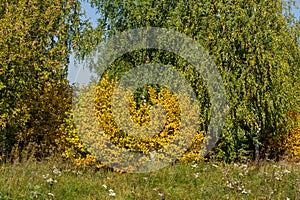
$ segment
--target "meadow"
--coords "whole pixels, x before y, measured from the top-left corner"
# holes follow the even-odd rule
[[[279,162],[269,161],[225,164],[221,162],[205,161],[187,164],[181,163],[177,163],[164,168],[158,171],[147,173],[122,173],[116,172],[103,168],[97,168],[94,166],[85,166],[75,167],[73,163],[54,158],[46,160],[38,161],[31,159],[21,162],[16,162],[9,164],[2,164],[0,171],[0,199],[100,199],[209,199],[300,199],[300,164],[292,162]]]

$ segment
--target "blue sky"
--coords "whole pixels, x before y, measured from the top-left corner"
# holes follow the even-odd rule
[[[75,57],[71,56],[71,63],[70,63],[68,79],[71,83],[78,83],[82,84],[83,83],[88,84],[91,74],[88,69],[85,69],[81,66],[75,66],[74,63],[74,58]],[[83,5],[82,5],[86,12],[88,18],[92,21],[93,25],[96,25],[96,19],[97,17],[96,10],[90,7],[91,6],[87,3],[83,3]],[[300,9],[293,9],[293,12],[296,17],[300,17]],[[300,0],[296,0],[297,4],[300,5]]]
[[[295,16],[300,17],[300,10],[299,9],[295,9],[294,12]],[[300,5],[300,0],[296,0],[296,1],[298,5],[299,8]]]
[[[81,65],[77,66],[74,65],[74,56],[72,55],[70,60],[70,64],[68,74],[68,79],[70,82],[71,83],[77,83],[82,84],[83,82],[86,86],[87,85],[90,79],[91,75],[90,71],[82,66]],[[91,7],[88,3],[84,2],[82,5],[85,11],[87,16],[91,21],[94,27],[95,25],[96,27],[96,23],[97,15],[96,10]]]

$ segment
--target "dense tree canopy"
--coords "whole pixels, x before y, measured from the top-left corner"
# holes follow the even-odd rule
[[[0,102],[0,152],[4,153],[9,152],[14,145],[19,144],[19,147],[25,146],[30,142],[38,144],[38,149],[46,152],[53,147],[56,138],[58,138],[58,130],[65,117],[65,112],[70,110],[71,100],[71,89],[67,80],[67,73],[71,49],[78,37],[80,23],[80,4],[75,0],[57,0],[46,2],[38,0],[5,0],[0,2]]]
[[[39,153],[48,153],[53,149],[65,151],[67,147],[75,145],[77,150],[82,151],[83,147],[79,140],[72,120],[71,103],[72,90],[67,80],[67,72],[72,49],[80,60],[91,56],[92,49],[105,39],[110,38],[116,33],[131,29],[145,27],[159,27],[176,30],[195,40],[207,50],[217,66],[222,77],[230,107],[220,139],[211,155],[222,159],[231,160],[252,157],[258,148],[263,155],[268,152],[281,153],[284,143],[283,139],[289,136],[291,125],[289,116],[293,117],[299,111],[300,99],[299,77],[300,55],[299,43],[300,35],[300,23],[291,14],[291,4],[278,0],[230,0],[226,1],[166,0],[158,1],[146,0],[142,1],[132,0],[121,1],[115,0],[85,0],[97,10],[99,15],[97,28],[93,29],[82,15],[80,0],[55,0],[48,2],[37,0],[1,0],[0,6],[0,153],[5,154],[11,151],[14,145],[18,145],[21,149],[31,143],[35,143]],[[157,49],[145,49],[125,54],[113,62],[106,72],[117,80],[128,70],[145,63],[161,63],[174,67],[187,77],[199,100],[202,123],[198,131],[202,133],[207,131],[211,113],[210,95],[204,80],[191,64],[173,53]],[[144,87],[137,90],[134,97],[137,104],[136,109],[139,109],[141,103],[150,99],[148,87]],[[158,93],[163,88],[157,85],[150,86]]]
[[[174,29],[187,35],[201,44],[210,54],[217,65],[222,76],[230,106],[223,132],[218,144],[215,148],[215,156],[231,160],[241,158],[245,156],[253,156],[255,147],[261,146],[263,154],[270,150],[277,153],[281,151],[275,141],[281,141],[283,135],[288,134],[288,121],[287,114],[293,111],[299,111],[299,45],[297,41],[299,37],[299,29],[296,22],[290,16],[288,12],[288,6],[279,1],[270,0],[264,1],[249,0],[221,1],[171,1],[167,0],[161,1],[138,1],[134,0],[122,1],[108,0],[104,1],[98,0],[90,0],[91,4],[100,12],[98,28],[103,30],[108,38],[118,32],[141,27],[160,27]],[[205,85],[200,75],[195,73],[191,66],[179,57],[168,52],[156,50],[145,50],[126,55],[114,63],[114,69],[112,73],[118,76],[131,67],[148,62],[160,62],[166,64],[171,64],[184,73],[188,77],[198,96],[201,104],[201,111],[206,120],[202,128],[205,130],[209,121],[209,95],[206,90]]]

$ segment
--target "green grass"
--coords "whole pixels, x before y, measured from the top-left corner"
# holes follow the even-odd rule
[[[28,161],[21,163],[16,163],[2,166],[0,174],[0,199],[61,199],[65,200],[72,199],[160,199],[250,199],[300,199],[300,165],[289,163],[284,163],[266,162],[259,164],[235,164],[209,163],[201,162],[196,165],[179,163],[155,172],[139,174],[133,174],[113,172],[102,169],[96,171],[90,168],[82,169],[75,169],[72,165],[65,162],[52,160],[39,162],[33,161]],[[110,196],[110,188],[116,195]]]

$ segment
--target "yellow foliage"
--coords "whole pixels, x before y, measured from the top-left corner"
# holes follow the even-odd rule
[[[159,92],[152,87],[148,85],[148,93],[150,97],[148,102],[138,104],[134,101],[134,97],[132,94],[130,97],[128,109],[130,114],[130,119],[124,119],[129,120],[139,125],[141,129],[151,123],[151,109],[155,104],[163,107],[166,114],[165,123],[164,127],[160,131],[149,137],[142,135],[142,137],[133,132],[127,133],[121,129],[115,119],[112,109],[112,98],[114,90],[116,85],[116,80],[114,79],[109,80],[108,76],[104,75],[96,88],[95,103],[95,108],[97,115],[98,122],[104,133],[106,138],[108,139],[119,148],[126,148],[132,152],[149,153],[155,150],[159,150],[168,145],[169,149],[163,154],[173,158],[175,157],[184,162],[200,159],[199,155],[204,136],[204,132],[199,132],[195,135],[187,137],[193,137],[191,138],[181,138],[180,143],[178,144],[171,143],[177,135],[182,124],[181,118],[182,110],[192,110],[187,103],[187,105],[180,105],[176,95],[166,88],[161,89]],[[179,148],[184,148],[188,140],[192,141],[192,143],[183,155],[175,155]],[[118,153],[113,151],[108,159],[112,162],[118,162]],[[186,118],[195,118],[195,114],[191,111]],[[142,162],[148,158],[143,157],[138,161]],[[185,102],[189,102],[188,97],[182,97],[185,98]],[[95,145],[101,146],[100,141]],[[122,110],[117,110],[116,112],[122,112]],[[159,117],[159,121],[164,119]],[[200,119],[196,123],[201,123]],[[124,107],[120,107],[119,109],[124,109]],[[91,138],[96,137],[91,135]],[[121,117],[126,118],[126,116],[122,116]],[[107,152],[103,152],[104,155]]]
[[[59,131],[60,129],[60,134],[59,136],[55,141],[57,148],[58,151],[61,152],[62,157],[67,158],[74,158],[76,159],[80,157],[85,154],[89,154],[88,153],[84,145],[80,139],[74,124],[73,118],[73,114],[71,111],[66,113],[67,117],[64,119],[64,123],[60,125]]]
[[[78,158],[74,160],[74,163],[76,167],[80,167],[82,166],[87,167],[85,166],[90,166],[96,163],[96,161],[97,161],[95,156],[89,154],[84,158]]]
[[[298,125],[294,127],[294,128],[290,130],[289,135],[288,134],[285,138],[285,147],[287,152],[293,156],[293,158],[300,159],[300,125],[299,127],[300,119],[300,114],[298,113],[291,113],[292,116],[289,117],[293,117],[293,119]]]

